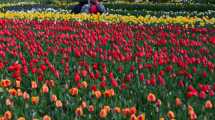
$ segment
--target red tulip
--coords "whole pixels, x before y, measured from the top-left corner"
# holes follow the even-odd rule
[[[81,78],[80,77],[79,73],[77,71],[74,76],[74,80],[75,82],[79,82]]]
[[[87,75],[87,71],[86,70],[82,70],[81,73],[83,77],[86,77]]]
[[[97,89],[96,85],[94,85],[91,87],[92,91],[96,91]]]
[[[139,78],[141,82],[142,81],[144,80],[144,74],[142,74],[144,73],[140,74]]]
[[[201,99],[205,99],[206,97],[206,93],[203,91],[202,90],[199,94],[199,98]]]
[[[100,87],[105,88],[107,85],[105,81],[101,81],[103,82],[100,82]]]
[[[118,87],[118,84],[116,80],[114,78],[113,80],[112,78],[111,83],[113,87]]]
[[[211,37],[209,41],[213,44],[215,44],[215,36]]]
[[[43,64],[39,67],[44,71],[47,69],[45,65]]]
[[[202,74],[203,78],[206,78],[207,76],[207,72],[205,70]]]

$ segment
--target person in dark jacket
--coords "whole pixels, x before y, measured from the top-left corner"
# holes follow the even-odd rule
[[[88,2],[87,0],[83,0],[79,2],[79,4],[74,6],[73,11],[75,14],[80,13],[82,9],[83,6],[89,3]]]
[[[97,6],[96,6],[99,13],[107,13],[107,10],[103,4],[99,3],[98,2]]]

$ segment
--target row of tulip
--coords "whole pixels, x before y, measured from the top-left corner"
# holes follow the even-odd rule
[[[16,3],[0,3],[0,8],[9,7],[13,6],[17,6],[30,5],[34,5],[36,3],[32,2],[20,2]]]
[[[0,18],[7,19],[20,19],[39,20],[62,20],[79,21],[98,22],[118,23],[138,24],[176,24],[185,25],[185,26],[189,25],[193,27],[197,25],[199,26],[203,26],[208,25],[214,27],[215,23],[215,18],[210,18],[206,16],[201,18],[197,17],[188,17],[184,16],[168,17],[165,16],[161,17],[149,16],[151,15],[145,16],[134,16],[130,15],[126,16],[120,15],[102,15],[96,14],[98,15],[80,14],[64,14],[56,13],[48,12],[50,13],[42,12],[27,13],[25,12],[9,12],[5,13],[0,13]]]

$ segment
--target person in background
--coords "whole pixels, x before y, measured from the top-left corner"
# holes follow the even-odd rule
[[[82,0],[78,2],[80,3],[79,4],[74,6],[73,11],[75,14],[80,13],[82,9],[83,6],[89,3],[88,2],[87,0]]]
[[[81,12],[94,14],[101,13],[106,13],[107,12],[104,6],[96,0],[90,0],[90,5],[88,4],[84,5],[81,10]]]
[[[97,7],[99,13],[107,13],[107,9],[105,7],[102,3],[98,2]]]

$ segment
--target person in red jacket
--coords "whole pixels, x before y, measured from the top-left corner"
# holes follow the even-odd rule
[[[106,12],[106,10],[104,6],[97,1],[99,0],[90,0],[90,5],[88,4],[84,5],[82,8],[81,12],[92,13],[90,14],[104,13]]]
[[[97,7],[98,1],[96,0],[91,0],[90,8],[89,9],[89,13],[95,14],[99,12],[98,11]]]

